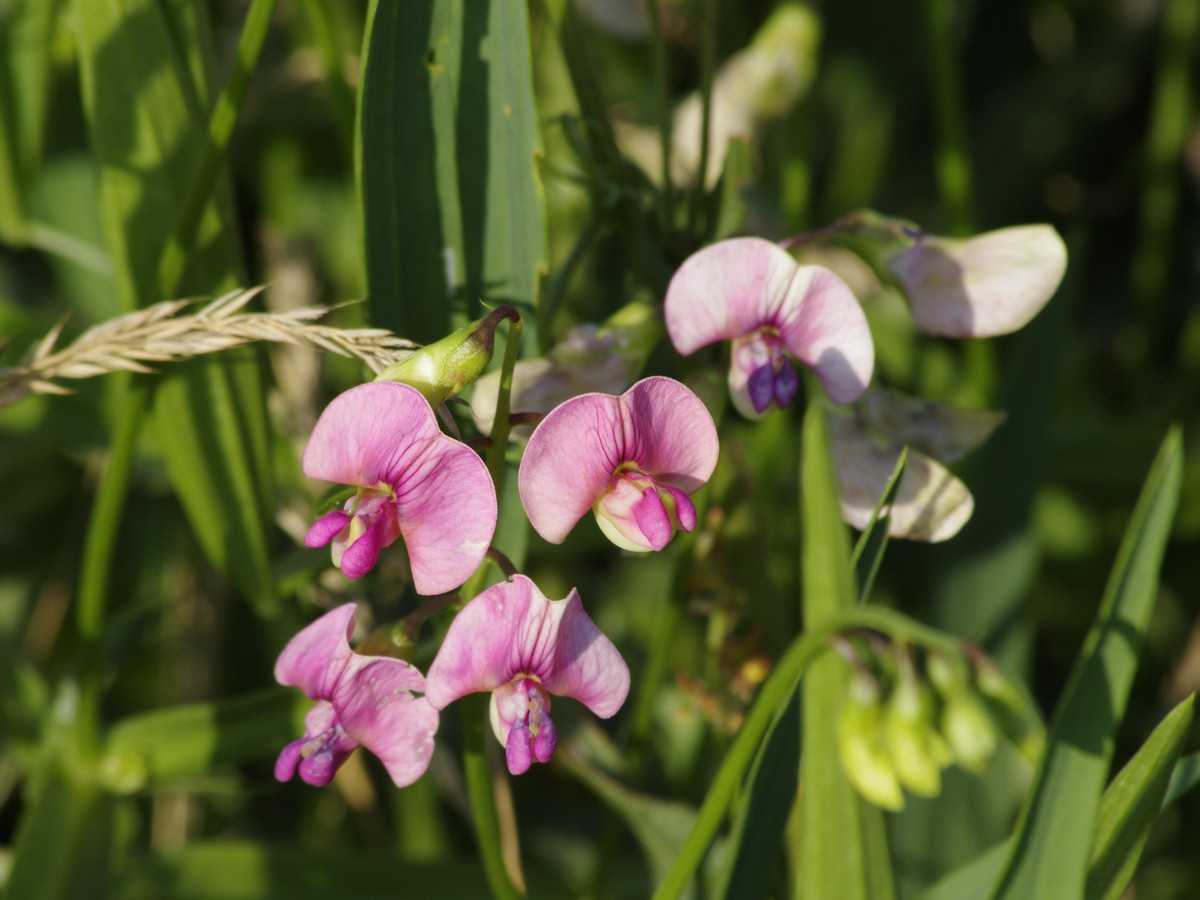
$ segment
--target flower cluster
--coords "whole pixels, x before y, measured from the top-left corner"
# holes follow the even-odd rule
[[[590,385],[621,389],[642,365],[663,326],[681,356],[729,341],[728,387],[734,408],[752,421],[793,404],[802,384],[795,365],[809,367],[827,398],[845,520],[865,528],[905,446],[910,460],[889,512],[892,535],[935,541],[953,536],[972,513],[972,495],[944,466],[982,442],[1001,420],[1000,415],[927,403],[873,383],[875,352],[867,317],[847,283],[830,268],[799,263],[784,247],[756,238],[735,238],[703,248],[682,263],[666,290],[661,325],[647,304],[630,306],[601,327],[579,327],[544,360],[521,366],[517,402],[546,407],[519,411],[538,422],[521,455],[517,488],[529,523],[546,542],[561,543],[590,510],[602,534],[623,551],[662,551],[678,531],[693,532],[700,521],[694,496],[714,474],[720,454],[717,427],[704,402],[683,383],[661,376],[646,377],[621,394],[585,391]],[[325,785],[356,746],[369,748],[399,787],[418,779],[430,762],[441,709],[467,694],[489,692],[491,724],[513,775],[550,760],[559,740],[552,699],[572,697],[602,719],[616,714],[630,690],[630,672],[616,647],[585,612],[579,592],[551,601],[526,576],[514,573],[462,603],[425,675],[375,639],[353,651],[354,604],[335,608],[295,635],[278,659],[275,678],[312,698],[303,736],[283,748],[275,776]],[[301,463],[306,476],[349,486],[344,500],[316,519],[304,539],[308,547],[332,546],[332,561],[348,579],[367,576],[390,545],[402,543],[413,588],[420,594],[445,596],[420,608],[406,627],[412,639],[427,616],[450,605],[488,555],[499,515],[493,475],[475,450],[443,431],[434,409],[474,382],[473,415],[491,429],[498,404],[487,399],[501,377],[481,376],[490,361],[496,325],[517,315],[507,306],[400,361],[370,382],[333,399],[316,424]],[[904,788],[921,795],[938,792],[941,768],[953,761],[975,771],[990,757],[995,732],[971,685],[984,683],[930,657],[923,675],[913,657],[901,651],[882,674],[861,667],[839,724],[845,769],[863,794],[884,807],[899,808]],[[872,220],[880,265],[907,296],[917,327],[936,335],[960,337],[1001,334],[1023,325],[1044,305],[1062,277],[1066,256],[1056,234],[1042,226],[1005,230],[963,242],[937,238],[888,220]]]

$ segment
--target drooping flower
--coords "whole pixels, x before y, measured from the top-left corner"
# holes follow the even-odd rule
[[[942,464],[955,462],[984,441],[1005,418],[1001,412],[965,409],[911,398],[893,390],[872,386],[848,414],[831,411],[829,419],[843,519],[856,528],[865,529],[906,445],[909,449],[905,471],[889,513],[889,534],[895,538],[933,542],[944,541],[956,535],[972,516],[974,503],[970,490]]]
[[[781,247],[759,238],[737,238],[710,245],[685,260],[670,282],[664,303],[666,326],[675,348],[685,356],[719,340],[733,341],[729,386],[734,405],[746,418],[759,419],[773,406],[788,407],[797,392],[798,380],[791,359],[813,368],[834,403],[851,403],[869,384],[874,364],[874,348],[866,319],[856,298],[837,275],[821,266],[799,265]]]
[[[642,379],[621,395],[585,394],[562,403],[541,422],[528,442],[519,471],[519,492],[528,517],[535,530],[550,543],[560,543],[590,508],[607,537],[625,550],[642,551],[663,549],[676,530],[692,531],[696,526],[696,511],[690,496],[710,478],[718,457],[718,438],[712,418],[697,396],[677,381],[659,376]]]
[[[480,564],[493,536],[498,512],[493,483],[481,458],[467,446],[441,433],[428,401],[412,386],[389,382],[377,382],[354,387],[335,398],[319,418],[303,457],[303,471],[311,478],[351,485],[359,488],[342,509],[335,509],[317,520],[306,535],[305,546],[318,547],[333,543],[333,560],[349,578],[360,578],[374,566],[381,550],[403,536],[417,592],[428,595],[450,591],[462,584]]]
[[[954,338],[989,337],[1015,332],[1029,322],[1053,296],[1065,273],[1068,255],[1063,241],[1050,225],[1041,224],[1004,228],[961,240],[915,232],[910,245],[888,257],[886,266],[902,285],[917,326],[926,333]]]
[[[413,783],[426,771],[432,753],[440,716],[423,694],[427,686],[420,672],[409,663],[395,658],[363,656],[352,651],[348,642],[355,614],[355,604],[346,604],[325,614],[293,637],[276,661],[275,678],[281,685],[296,686],[316,702],[305,718],[305,736],[285,746],[276,761],[275,776],[280,781],[287,781],[298,771],[302,780],[313,786],[326,785],[356,746],[363,745],[381,760],[395,784],[400,787]]]
[[[508,767],[512,775],[526,772],[534,761],[549,761],[557,742],[557,729],[551,715],[551,696],[575,698],[600,718],[609,718],[621,707],[629,691],[630,671],[612,642],[602,634],[584,610],[578,593],[574,588],[564,600],[548,600],[527,576],[515,575],[511,581],[492,586],[468,603],[455,618],[428,673],[426,697],[435,709],[443,709],[451,702],[470,693],[491,692],[490,718],[497,738],[505,747]]]

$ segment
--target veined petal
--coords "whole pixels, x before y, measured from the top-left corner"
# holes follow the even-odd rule
[[[556,626],[552,665],[549,674],[542,679],[550,693],[579,700],[600,718],[609,718],[622,706],[629,690],[630,676],[627,666],[616,647],[598,628],[584,610],[578,592],[573,588],[565,600],[553,602],[562,605]]]
[[[440,433],[427,443],[396,484],[396,520],[407,547],[414,584],[419,593],[429,595],[450,591],[464,583],[478,567],[489,547],[495,530],[498,512],[494,486],[483,460],[467,446]]]
[[[701,249],[684,261],[671,280],[664,301],[664,316],[669,336],[678,352],[688,355],[709,344],[746,335],[765,325],[775,325],[773,318],[798,266],[791,256],[776,244],[757,238],[746,237],[722,241]]]
[[[850,403],[864,391],[871,378],[874,362],[874,348],[867,321],[858,301],[845,283],[834,272],[819,266],[798,266],[778,307],[775,323],[790,354],[814,370],[830,398],[836,403]]]
[[[494,691],[509,683],[518,674],[539,674],[533,671],[518,668],[526,660],[521,651],[531,624],[538,635],[548,601],[526,576],[515,575],[511,581],[493,585],[471,600],[455,617],[429,670],[426,680],[426,696],[435,709],[442,709],[455,700],[470,693]],[[530,614],[535,596],[540,599],[535,615]]]
[[[1066,271],[1067,255],[1064,243],[1052,227],[1044,224],[1005,228],[962,240],[924,235],[914,245],[888,261],[888,268],[903,284],[916,325],[927,333],[956,338],[997,336],[1017,330],[1029,322],[1053,296]]]
[[[336,483],[373,487],[380,483],[394,485],[426,443],[443,436],[429,403],[414,387],[394,382],[372,382],[349,389],[332,400],[318,420],[303,455],[302,468],[307,477]]]
[[[370,657],[354,654],[335,690],[332,702],[342,727],[349,736],[372,752],[381,760],[395,784],[402,787],[415,782],[427,769],[434,747],[434,739],[439,723],[439,714],[420,693],[425,690],[425,680],[414,666],[401,660],[388,657]]]
[[[619,465],[626,461],[624,423],[618,398],[594,393],[571,398],[551,411],[535,430],[524,452],[519,469],[518,484],[522,503],[532,526],[544,539],[552,543],[561,543],[573,527],[608,489],[609,481]]]
[[[644,499],[644,491],[629,479],[619,478],[610,490],[599,500],[594,509],[597,523],[606,537],[619,548],[632,552],[644,552],[662,548],[654,547],[649,537],[643,530],[636,513],[638,506]],[[665,536],[668,541],[671,535],[669,530]],[[667,520],[668,529],[671,523]]]
[[[622,409],[629,411],[623,462],[631,462],[658,481],[678,487],[690,493],[702,486],[712,474],[718,458],[719,442],[715,425],[703,402],[686,386],[670,378],[655,376],[640,380],[619,398]]]
[[[311,700],[329,700],[353,653],[347,640],[353,626],[356,604],[350,603],[331,610],[296,634],[288,643],[277,660],[274,672],[275,678],[280,684],[299,687]]]
[[[949,539],[959,532],[973,512],[973,497],[965,485],[936,460],[910,448],[906,468],[889,518],[889,534],[896,538],[933,542]],[[876,441],[850,416],[831,415],[831,435],[839,482],[842,517],[859,530],[866,527],[894,469],[903,445]]]

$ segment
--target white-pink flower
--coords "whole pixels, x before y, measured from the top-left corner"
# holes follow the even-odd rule
[[[696,510],[689,496],[706,482],[715,468],[719,447],[715,425],[703,402],[687,388],[671,378],[651,377],[639,381],[621,396],[593,393],[569,399],[547,415],[530,438],[519,469],[519,492],[527,515],[534,529],[550,543],[561,543],[573,527],[591,509],[603,531],[617,546],[634,551],[662,550],[678,528],[688,532],[696,527]]]
[[[490,544],[498,515],[493,483],[482,460],[472,449],[442,433],[428,401],[415,388],[395,382],[375,382],[354,387],[335,398],[320,416],[303,457],[303,471],[311,478],[355,486],[358,490],[342,509],[335,509],[317,520],[306,535],[305,546],[318,547],[333,543],[333,560],[349,578],[360,578],[374,566],[381,550],[403,536],[416,589],[420,594],[438,594],[458,588],[476,570]]]
[[[505,746],[508,768],[514,775],[527,771],[534,760],[548,762],[557,744],[557,729],[551,717],[551,695],[576,699],[602,718],[609,718],[621,707],[629,691],[629,670],[613,643],[602,634],[586,613],[574,588],[564,600],[548,600],[527,576],[515,575],[511,581],[491,586],[465,606],[452,623],[426,678],[427,699],[437,710],[470,693],[491,692],[491,721],[498,740]]]
[[[1060,285],[1067,266],[1067,248],[1052,226],[1041,224],[1004,228],[961,240],[918,233],[912,245],[888,258],[886,266],[902,285],[918,328],[926,333],[954,338],[989,337],[1011,333],[1023,327],[1045,306]]]
[[[850,403],[864,391],[871,378],[874,361],[873,342],[860,304],[846,285],[834,272],[816,265],[800,265],[778,245],[758,238],[735,238],[710,245],[685,260],[670,282],[664,303],[666,325],[674,347],[685,356],[719,340],[733,341],[729,385],[734,406],[747,418],[759,419],[773,406],[788,407],[797,392],[798,380],[791,359],[813,368],[833,402]]]
[[[440,716],[423,695],[426,681],[415,667],[397,658],[364,656],[353,652],[348,642],[355,614],[355,604],[346,604],[325,614],[291,638],[275,665],[275,678],[280,684],[299,687],[309,698],[317,701],[306,717],[304,736],[283,748],[274,767],[277,780],[288,781],[298,770],[302,780],[314,786],[327,785],[349,754],[361,743],[382,761],[395,784],[402,787],[417,781],[429,765]]]

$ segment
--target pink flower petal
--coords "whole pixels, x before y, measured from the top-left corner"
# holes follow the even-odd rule
[[[596,715],[602,718],[609,718],[622,706],[629,690],[630,678],[629,670],[619,652],[609,639],[603,635],[584,610],[578,592],[573,589],[565,600],[553,602],[559,604],[553,644],[553,661],[548,674],[541,679],[552,694],[572,698],[584,704]]]
[[[388,657],[368,657],[355,654],[338,685],[332,700],[342,727],[349,736],[372,752],[381,760],[395,784],[402,787],[415,782],[429,766],[440,717],[424,696],[419,695],[425,688],[424,679],[415,667],[404,661]]]
[[[633,515],[639,530],[654,551],[659,551],[668,543],[674,532],[669,515],[657,491],[651,487],[642,492],[640,499],[633,506]]]
[[[318,420],[302,458],[302,470],[310,478],[342,484],[374,487],[380,482],[393,486],[414,457],[422,454],[427,443],[442,436],[428,401],[413,387],[395,382],[372,382],[349,389],[332,400]]]
[[[638,505],[643,502],[645,492],[628,478],[617,478],[611,489],[600,498],[594,509],[597,522],[605,536],[620,548],[632,552],[644,552],[661,548],[654,547],[637,516]],[[664,521],[668,529],[662,547],[671,536],[669,518]]]
[[[628,415],[623,460],[637,465],[642,471],[659,481],[693,493],[711,477],[718,458],[719,443],[714,422],[703,402],[686,386],[670,378],[656,376],[642,379],[618,399]]]
[[[427,447],[426,452],[414,461],[396,488],[396,518],[407,547],[415,587],[420,594],[431,595],[454,590],[466,581],[482,561],[494,534],[498,511],[494,486],[484,461],[467,446],[440,433]]]
[[[670,339],[679,353],[688,355],[709,344],[746,335],[766,324],[775,324],[773,318],[798,266],[788,253],[775,244],[758,238],[735,238],[710,245],[693,254],[678,269],[670,282],[664,302],[664,316]]]
[[[528,771],[532,763],[533,756],[530,732],[527,727],[516,727],[510,729],[505,741],[506,749],[506,762],[511,775],[521,775]]]
[[[850,403],[865,390],[873,372],[874,350],[870,331],[860,305],[848,286],[830,270],[817,266],[799,266],[776,312],[776,320],[785,345],[793,357],[814,369],[831,400],[837,403]]]
[[[535,430],[523,454],[518,479],[520,497],[531,525],[548,542],[561,543],[573,527],[606,491],[615,469],[624,461],[623,420],[620,405],[616,397],[592,393],[567,400],[548,414]]]
[[[329,700],[352,654],[347,638],[353,627],[355,604],[349,603],[328,612],[295,635],[286,646],[277,660],[274,672],[275,678],[280,684],[299,687],[311,700]]]

